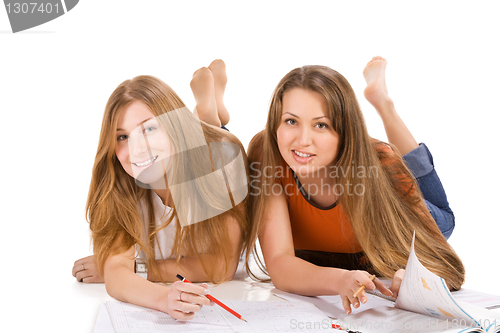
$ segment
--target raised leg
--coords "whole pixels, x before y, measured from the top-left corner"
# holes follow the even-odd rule
[[[388,94],[385,78],[385,71],[387,62],[384,58],[376,56],[371,59],[366,66],[363,72],[364,77],[367,83],[367,86],[364,91],[365,98],[373,105],[382,119],[387,136],[389,142],[397,147],[403,156],[419,146],[411,133],[397,113],[392,100]]]

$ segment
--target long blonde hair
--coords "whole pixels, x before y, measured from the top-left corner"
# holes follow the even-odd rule
[[[121,165],[115,153],[117,123],[121,112],[134,101],[140,101],[148,107],[155,117],[163,116],[160,124],[168,135],[174,152],[182,152],[188,150],[188,154],[177,154],[175,159],[170,159],[168,173],[177,175],[176,179],[180,182],[186,179],[195,179],[198,175],[188,175],[186,170],[193,170],[189,165],[200,165],[199,160],[208,158],[213,170],[217,162],[213,156],[212,144],[224,142],[233,144],[238,147],[247,166],[247,161],[243,146],[235,136],[226,131],[211,126],[201,122],[202,134],[207,143],[206,149],[185,149],[193,139],[189,126],[199,125],[198,121],[172,89],[162,81],[152,76],[139,76],[121,83],[111,95],[105,108],[86,206],[87,217],[92,233],[94,257],[99,271],[103,272],[104,264],[111,255],[124,252],[136,243],[146,254],[149,268],[160,274],[155,259],[155,243],[157,232],[174,221],[177,225],[175,241],[172,252],[179,262],[181,256],[198,256],[205,271],[212,282],[221,282],[229,273],[229,264],[233,253],[229,242],[228,226],[225,222],[229,215],[235,217],[239,225],[244,245],[248,239],[249,225],[243,210],[245,202],[235,205],[227,212],[181,228],[179,224],[178,214],[175,205],[169,218],[158,230],[155,221],[160,217],[155,215],[151,190],[127,174]],[[197,179],[192,182],[196,188],[196,194],[211,202],[220,196],[210,186]],[[142,221],[139,204],[144,201],[150,221]],[[223,269],[206,259],[202,260],[201,254],[210,254],[210,260],[223,261]],[[180,130],[180,123],[188,126],[187,133]],[[231,189],[226,185],[228,193],[232,197]],[[194,204],[183,206],[193,208]],[[249,175],[246,168],[244,176]]]
[[[277,132],[282,116],[282,99],[285,92],[295,87],[318,92],[326,99],[328,106],[328,117],[340,138],[338,156],[332,163],[339,170],[347,170],[354,165],[369,170],[375,166],[380,171],[377,177],[358,177],[357,173],[339,173],[336,183],[354,188],[359,184],[365,189],[361,195],[341,194],[338,200],[348,217],[358,241],[374,269],[379,275],[391,278],[398,269],[405,267],[409,254],[413,231],[416,232],[415,250],[419,259],[425,267],[446,280],[450,289],[459,290],[464,281],[465,270],[460,259],[442,235],[428,210],[422,207],[422,194],[396,148],[389,144],[374,140],[368,135],[363,116],[354,93],[349,83],[342,75],[330,68],[323,66],[307,66],[290,71],[280,82],[273,93],[266,128],[253,139],[249,147],[251,190],[247,211],[253,222],[253,238],[251,242],[255,243],[266,208],[267,201],[263,193],[273,193],[270,188],[275,182],[273,171],[286,164],[278,151]],[[411,195],[401,193],[401,175],[410,180],[413,191]],[[382,163],[389,159],[395,159],[396,163]],[[265,271],[265,267],[258,259],[259,266]],[[396,153],[390,152],[387,146],[391,147]],[[262,168],[267,168],[265,172],[261,172]]]

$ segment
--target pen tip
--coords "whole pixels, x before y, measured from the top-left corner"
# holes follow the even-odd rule
[[[247,322],[242,316],[240,319],[246,322]]]

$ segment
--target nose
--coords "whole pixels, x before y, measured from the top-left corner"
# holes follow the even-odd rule
[[[307,126],[304,126],[300,128],[299,139],[299,143],[303,148],[312,144],[312,134],[310,130]]]
[[[129,151],[132,156],[139,156],[143,154],[148,151],[148,146],[146,142],[146,138],[142,135],[134,135],[129,137]]]

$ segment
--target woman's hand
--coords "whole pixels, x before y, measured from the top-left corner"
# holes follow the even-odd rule
[[[390,287],[388,288],[392,291],[394,299],[395,298],[397,298],[402,281],[405,271],[404,269],[399,269],[395,274]]]
[[[72,270],[72,275],[76,278],[78,282],[89,283],[104,283],[104,278],[100,276],[96,269],[93,258],[93,256],[89,256],[75,261],[74,266]]]
[[[209,294],[208,286],[205,282],[199,285],[177,281],[172,284],[168,293],[166,308],[161,311],[168,313],[173,318],[179,320],[189,320],[194,318],[196,312],[200,310],[203,305],[212,305],[211,301],[203,295]]]
[[[387,296],[393,296],[393,293],[377,277],[372,282],[370,279],[371,275],[365,271],[350,271],[346,270],[344,274],[343,281],[344,281],[339,293],[342,299],[343,306],[347,314],[351,314],[351,304],[354,308],[358,308],[362,304],[366,303],[367,299],[364,289],[356,298],[354,295],[359,288],[364,285],[366,290],[371,290],[378,289],[383,294]]]

